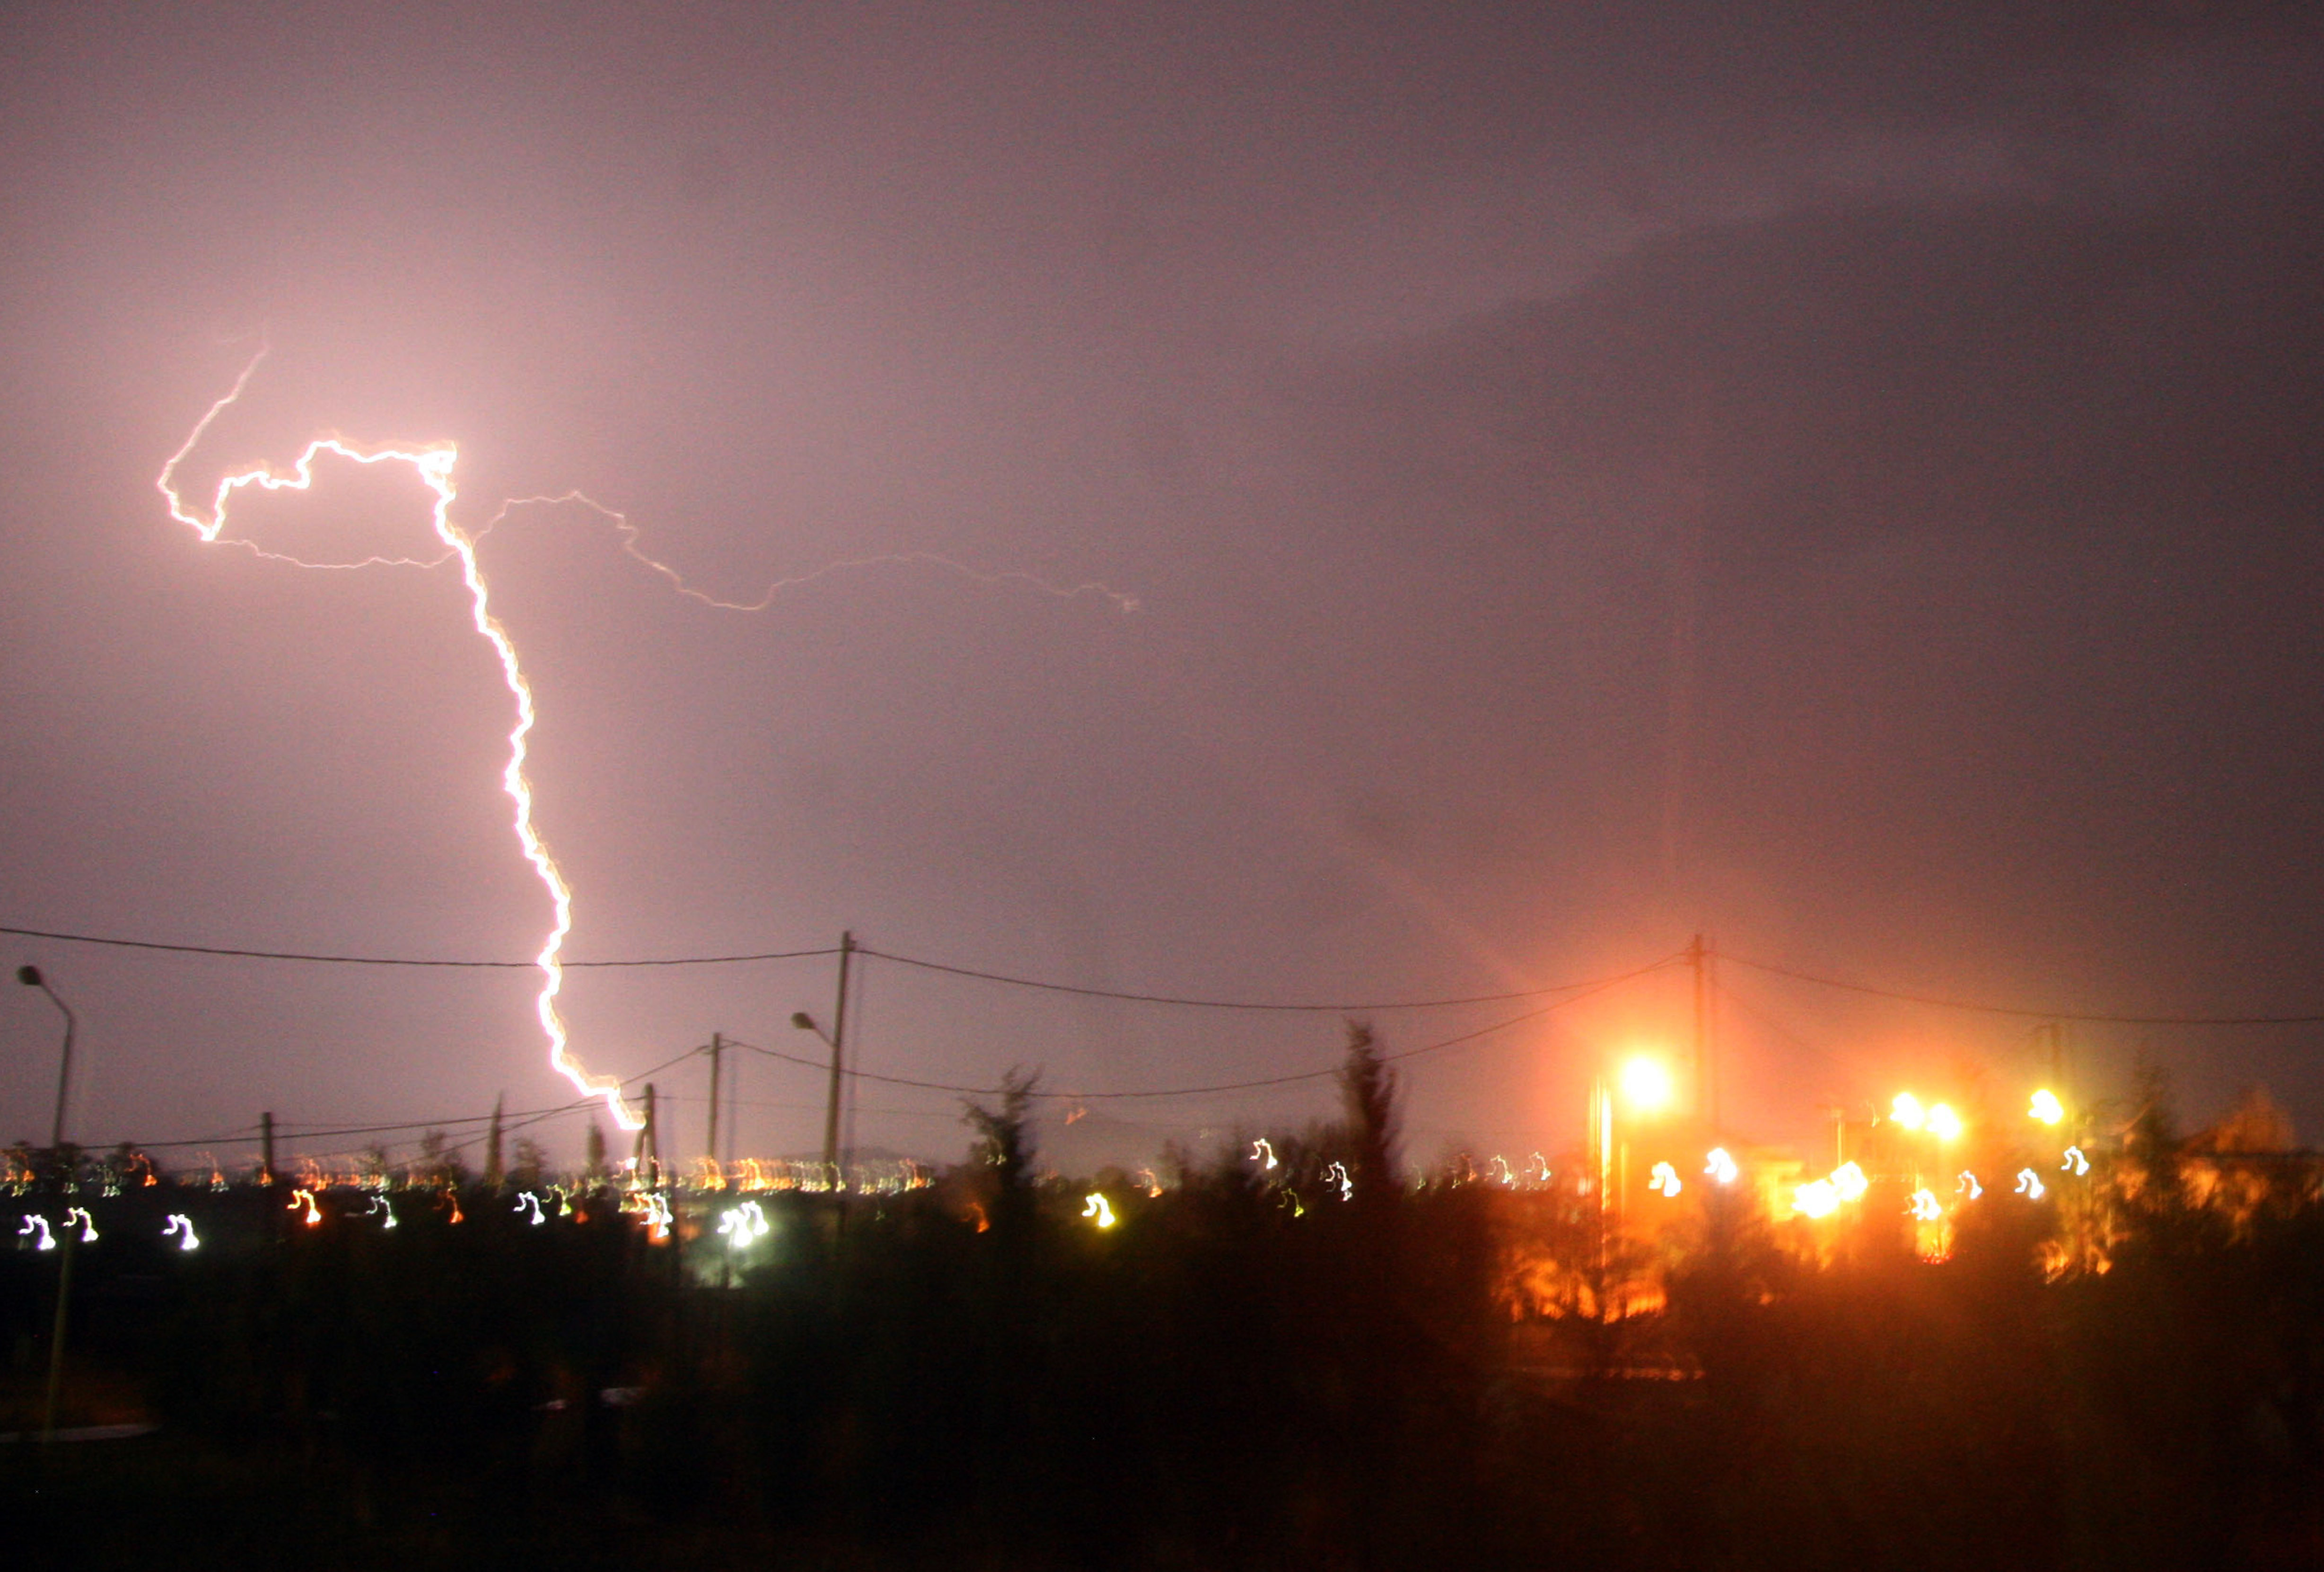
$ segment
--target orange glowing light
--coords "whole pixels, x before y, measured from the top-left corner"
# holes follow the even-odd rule
[[[1947,1105],[1941,1103],[1931,1105],[1927,1113],[1926,1132],[1941,1142],[1949,1142],[1958,1139],[1963,1132],[1963,1124],[1959,1115]]]
[[[1917,1098],[1908,1092],[1898,1094],[1892,1102],[1891,1121],[1906,1130],[1919,1132],[1926,1125],[1928,1115]]]
[[[1633,1107],[1642,1112],[1654,1112],[1667,1106],[1674,1096],[1674,1087],[1671,1072],[1659,1059],[1643,1054],[1631,1057],[1621,1067],[1619,1078],[1622,1094]]]
[[[2028,1112],[2028,1117],[2047,1125],[2055,1126],[2064,1119],[2064,1108],[2059,1097],[2049,1089],[2039,1089],[2033,1094]]]

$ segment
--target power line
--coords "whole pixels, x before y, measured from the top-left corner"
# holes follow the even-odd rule
[[[2064,1011],[1971,1001],[1889,989],[1792,969],[1720,951],[1720,958],[1757,971],[1845,992],[1965,1012],[2023,1018],[2108,1024],[2206,1026],[2239,1026],[2324,1024],[2324,1013],[2227,1015],[2125,1014]]]
[[[0,933],[97,946],[234,958],[372,966],[464,969],[534,969],[540,962],[530,960],[384,957],[231,948],[153,941],[0,925]],[[688,957],[560,961],[565,969],[650,968],[741,964],[821,957],[837,953],[833,948],[788,951]]]
[[[1638,974],[1588,980],[1531,989],[1474,995],[1410,1000],[1346,1003],[1286,1003],[1209,998],[1111,990],[990,972],[894,954],[858,944],[855,952],[910,967],[1024,989],[1139,1003],[1191,1008],[1253,1012],[1349,1013],[1451,1007],[1510,1002],[1559,993],[1588,991]]]
[[[1417,1048],[1381,1056],[1383,1062],[1403,1061],[1468,1043],[1569,1006],[1592,995],[1673,965],[1680,957],[1672,956],[1625,973],[1581,985],[1583,991],[1478,1029]],[[1032,1096],[1077,1102],[1174,1098],[1271,1087],[1327,1078],[1340,1074],[1339,1067],[1276,1077],[1193,1087],[1113,1091],[1033,1091]],[[842,1075],[885,1084],[969,1096],[993,1096],[1003,1088],[934,1082],[843,1068]],[[827,1070],[829,1064],[729,1039],[727,1044],[809,1069]]]
[[[304,1141],[346,1136],[435,1131],[474,1124],[488,1124],[496,1115],[489,1114],[351,1127],[308,1128],[277,1125],[276,1135],[286,1139]],[[537,1122],[589,1106],[599,1099],[593,1095],[544,1109],[522,1110],[500,1114],[505,1129],[525,1128]],[[250,1126],[232,1134],[213,1139],[127,1142],[135,1151],[148,1151],[224,1145],[254,1138],[259,1127]],[[624,1077],[620,1084],[625,1086],[658,1074],[703,1052],[699,1046],[687,1050],[655,1066]]]

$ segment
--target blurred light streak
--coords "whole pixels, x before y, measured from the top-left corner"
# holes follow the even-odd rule
[[[2021,1170],[2017,1175],[2014,1193],[2024,1195],[2029,1200],[2039,1201],[2046,1192],[2046,1188],[2033,1170],[2029,1169]]]
[[[1829,1179],[1817,1179],[1797,1186],[1794,1191],[1794,1210],[1811,1218],[1821,1218],[1831,1215],[1840,1203],[1840,1192]]]
[[[1082,1216],[1094,1220],[1096,1226],[1101,1229],[1111,1228],[1116,1221],[1116,1216],[1106,1197],[1101,1193],[1093,1192],[1086,1197]]]
[[[1666,1198],[1673,1198],[1682,1193],[1683,1186],[1673,1164],[1667,1161],[1656,1161],[1652,1168],[1648,1188],[1661,1194]]]
[[[1958,1176],[1957,1191],[1965,1192],[1969,1199],[1973,1201],[1979,1198],[1984,1191],[1973,1172],[1965,1170]]]
[[[2090,1164],[2080,1147],[2076,1145],[2066,1149],[2061,1169],[2077,1177],[2084,1177],[2089,1172]]]
[[[1942,1216],[1942,1210],[1933,1192],[1924,1188],[1914,1191],[1908,1210],[1910,1216],[1921,1222],[1934,1222]]]
[[[1739,1176],[1739,1166],[1732,1156],[1722,1147],[1713,1149],[1708,1153],[1704,1173],[1722,1186],[1732,1185]]]
[[[2039,1089],[2033,1094],[2028,1112],[2029,1117],[2048,1125],[2056,1126],[2064,1118],[2064,1109],[2059,1098],[2049,1089]]]
[[[66,1230],[71,1227],[76,1217],[80,1220],[82,1229],[78,1243],[92,1244],[97,1242],[99,1235],[90,1214],[86,1208],[76,1207],[68,1209],[62,1225]]]
[[[1926,1126],[1928,1114],[1916,1097],[1909,1092],[1896,1094],[1892,1103],[1891,1121],[1908,1131],[1920,1132]]]
[[[1831,1180],[1835,1192],[1842,1201],[1853,1203],[1861,1199],[1868,1188],[1868,1180],[1859,1165],[1850,1161],[1831,1172]]]
[[[19,1230],[19,1238],[32,1236],[37,1231],[38,1242],[35,1248],[41,1251],[48,1251],[55,1249],[55,1241],[46,1218],[35,1214],[25,1216]]]
[[[190,1217],[183,1214],[172,1214],[168,1216],[162,1234],[162,1238],[179,1237],[179,1248],[183,1252],[190,1252],[198,1248],[199,1243]]]

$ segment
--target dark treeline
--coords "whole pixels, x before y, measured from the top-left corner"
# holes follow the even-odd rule
[[[97,1565],[449,1565],[908,1567],[2276,1567],[2324,1560],[2324,1213],[2307,1179],[2244,1183],[2228,1203],[2194,1185],[2158,1097],[2108,1154],[2083,1216],[2034,1204],[1971,1209],[1943,1262],[1922,1261],[1878,1205],[1816,1245],[1720,1190],[1652,1253],[1599,1253],[1587,1207],[1571,1195],[1436,1178],[1400,1184],[1391,1085],[1360,1038],[1347,1073],[1347,1116],[1277,1146],[1272,1171],[1235,1151],[1166,1174],[1157,1194],[1105,1175],[1112,1227],[1084,1216],[1092,1186],[1040,1179],[1027,1098],[974,1111],[973,1159],[932,1188],[879,1197],[758,1197],[773,1226],[727,1284],[714,1197],[696,1204],[692,1245],[658,1244],[602,1190],[582,1220],[541,1226],[479,1184],[379,1228],[346,1210],[309,1229],[260,1192],[207,1197],[221,1244],[180,1259],[91,1253],[76,1369],[133,1392],[162,1429],[138,1441],[5,1449],[11,1525]],[[21,1388],[36,1373],[52,1273],[37,1252],[15,1252],[0,1274]],[[1599,1316],[1614,1274],[1635,1276],[1639,1313]],[[123,1197],[159,1218],[188,1195],[164,1184]]]

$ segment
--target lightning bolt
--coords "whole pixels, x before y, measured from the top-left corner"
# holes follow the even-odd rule
[[[570,1050],[569,1033],[556,1003],[565,981],[560,952],[572,926],[572,892],[535,823],[533,791],[524,770],[538,712],[514,643],[492,611],[489,587],[478,560],[475,540],[452,521],[457,447],[448,442],[413,447],[359,447],[333,435],[313,439],[286,472],[263,464],[223,476],[216,486],[207,519],[189,510],[175,484],[176,470],[221,414],[239,399],[270,349],[263,342],[226,394],[212,404],[155,482],[172,518],[195,529],[206,544],[219,542],[234,496],[253,485],[265,491],[311,490],[316,458],[327,452],[362,465],[408,464],[433,495],[430,524],[448,551],[434,562],[373,558],[355,566],[435,566],[456,558],[471,600],[473,625],[496,653],[516,714],[501,783],[512,806],[512,826],[523,854],[550,896],[553,925],[534,961],[542,975],[535,1011],[548,1040],[549,1065],[585,1096],[600,1099],[622,1129],[641,1129],[643,1120],[622,1100],[617,1077],[590,1075]],[[260,555],[301,567],[318,566],[262,550]]]
[[[934,552],[891,553],[833,562],[807,573],[772,581],[756,602],[724,601],[694,587],[678,571],[643,550],[641,531],[625,514],[579,492],[509,499],[473,534],[452,521],[458,447],[452,442],[364,446],[329,434],[313,439],[286,470],[263,463],[220,478],[205,513],[190,505],[176,483],[177,471],[224,413],[239,401],[272,347],[262,334],[261,344],[227,392],[210,405],[162,468],[155,483],[173,520],[194,530],[204,543],[242,546],[263,559],[301,568],[439,567],[456,559],[470,598],[473,625],[497,658],[516,712],[502,779],[521,849],[549,897],[554,920],[535,960],[541,979],[535,1003],[552,1068],[585,1096],[599,1099],[622,1129],[637,1130],[643,1120],[622,1098],[618,1078],[590,1074],[572,1051],[569,1032],[557,1004],[565,980],[561,952],[572,927],[573,893],[535,823],[533,790],[525,770],[537,710],[516,647],[494,613],[477,553],[479,542],[519,508],[576,505],[592,510],[613,525],[625,553],[664,579],[674,591],[709,607],[742,612],[762,612],[782,592],[835,573],[873,566],[930,565],[984,585],[1022,585],[1064,599],[1096,594],[1126,614],[1139,610],[1139,599],[1095,581],[1062,586],[1020,571],[983,572]],[[252,541],[225,535],[230,504],[244,489],[308,491],[313,486],[315,460],[327,453],[364,466],[390,463],[409,465],[433,496],[431,527],[447,550],[433,559],[374,556],[353,563],[318,563],[263,550]]]

